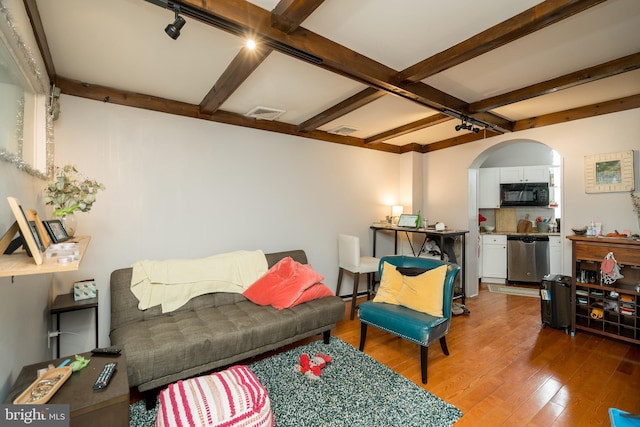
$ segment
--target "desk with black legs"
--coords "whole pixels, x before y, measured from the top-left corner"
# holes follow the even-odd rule
[[[398,250],[398,232],[404,232],[407,236],[408,241],[414,256],[419,256],[424,249],[426,244],[429,239],[435,240],[438,244],[442,254],[441,259],[443,258],[446,251],[449,256],[449,260],[458,264],[461,268],[460,274],[461,294],[454,297],[454,299],[461,298],[463,306],[465,304],[466,294],[466,282],[465,278],[466,274],[466,241],[465,237],[468,232],[467,230],[451,230],[437,231],[434,229],[415,228],[391,226],[378,226],[374,225],[370,227],[373,231],[373,256],[376,257],[376,237],[378,231],[394,233],[394,253],[397,254]],[[459,237],[461,248],[460,252],[461,256],[461,262],[457,262],[452,249],[450,254],[445,248],[450,247],[453,249],[453,245]],[[409,233],[416,234],[423,234],[424,238],[418,250],[414,248],[412,241],[409,237]],[[446,240],[452,240],[451,245]]]

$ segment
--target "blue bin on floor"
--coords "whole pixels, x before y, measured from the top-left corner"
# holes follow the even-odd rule
[[[610,408],[609,412],[611,424],[612,427],[640,427],[640,414],[631,414],[627,412],[614,408]]]

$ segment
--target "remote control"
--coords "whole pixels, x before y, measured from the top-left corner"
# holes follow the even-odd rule
[[[105,364],[101,372],[92,387],[94,391],[99,391],[105,389],[108,385],[116,369],[117,362],[111,362]]]
[[[117,355],[121,353],[121,349],[114,347],[109,347],[105,348],[96,348],[90,351],[94,354],[113,355]]]

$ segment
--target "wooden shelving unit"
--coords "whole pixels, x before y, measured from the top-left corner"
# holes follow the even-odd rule
[[[628,239],[572,236],[566,236],[572,243],[572,335],[578,329],[638,344],[640,340],[640,292],[636,289],[640,282],[640,241]],[[600,265],[609,251],[613,253],[624,277],[609,285],[601,284]],[[594,315],[594,310],[602,312],[602,318]]]
[[[90,241],[90,236],[79,236],[66,241],[69,242],[77,242],[79,246],[79,256],[77,260],[64,264],[59,264],[56,257],[48,259],[43,255],[43,263],[37,266],[33,258],[29,257],[23,249],[13,254],[0,256],[0,277],[5,277],[62,272],[79,270],[78,269]]]

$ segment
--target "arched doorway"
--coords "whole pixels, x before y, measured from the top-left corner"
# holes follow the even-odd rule
[[[562,160],[558,152],[541,142],[527,139],[515,139],[496,144],[484,151],[475,158],[468,169],[469,190],[468,199],[468,225],[469,233],[467,246],[468,254],[467,295],[472,296],[477,295],[479,288],[479,275],[480,233],[478,221],[478,215],[481,211],[478,204],[479,172],[481,168],[486,167],[498,168],[504,167],[549,165],[555,172],[553,190],[553,199],[558,203],[558,207],[552,210],[552,215],[556,218],[562,218],[563,206],[561,201],[562,193]]]

